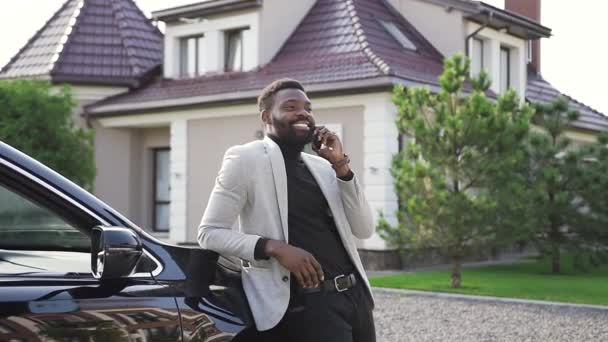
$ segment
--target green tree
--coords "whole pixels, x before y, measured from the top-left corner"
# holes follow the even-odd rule
[[[93,133],[74,126],[72,114],[75,104],[68,86],[55,91],[49,82],[41,81],[19,80],[17,81],[0,81],[0,140],[18,149],[45,164],[71,180],[87,189],[91,190],[95,176],[95,168],[93,150]]]
[[[527,147],[528,159],[525,165],[525,173],[527,194],[523,199],[531,213],[529,218],[533,223],[530,237],[543,256],[550,258],[552,273],[560,273],[562,251],[567,250],[577,253],[587,248],[594,237],[598,221],[592,215],[602,211],[597,206],[596,200],[601,200],[604,191],[596,191],[602,182],[607,183],[608,173],[601,176],[597,174],[605,164],[590,161],[599,150],[597,145],[579,149],[565,134],[573,122],[578,119],[579,113],[569,109],[568,102],[561,97],[551,103],[535,105],[534,123],[539,129],[531,133]]]
[[[417,246],[438,248],[440,253],[452,260],[452,287],[456,288],[461,286],[461,259],[471,252],[487,246],[495,240],[500,226],[495,221],[498,202],[487,189],[497,188],[505,185],[496,181],[508,178],[504,174],[521,164],[524,154],[521,145],[528,133],[532,109],[521,102],[512,90],[494,101],[486,97],[490,82],[486,74],[482,73],[474,79],[469,78],[469,60],[461,56],[455,56],[444,61],[444,70],[439,80],[441,88],[438,93],[432,93],[426,88],[406,88],[398,85],[394,91],[394,102],[398,108],[398,116],[396,122],[399,132],[409,139],[408,146],[394,157],[392,171],[396,190],[402,205],[398,214],[401,227],[410,226],[413,242]],[[465,85],[470,89],[463,93]]]
[[[567,100],[560,98],[552,103],[536,105],[535,123],[541,130],[531,135],[529,149],[530,158],[527,173],[530,208],[536,213],[532,238],[543,255],[551,259],[551,271],[559,274],[561,270],[561,256],[563,249],[572,252],[579,256],[590,256],[594,260],[593,251],[604,250],[608,244],[608,168],[608,136],[599,135],[597,142],[578,148],[566,135],[566,131],[572,122],[578,119],[579,113],[569,109]],[[575,261],[580,267],[585,268],[584,264],[578,256]]]
[[[585,204],[585,210],[583,210],[582,226],[578,231],[584,241],[586,246],[590,246],[595,251],[600,251],[608,260],[608,132],[598,136],[597,142],[582,148],[579,154],[585,168],[578,180],[579,184],[579,195]]]

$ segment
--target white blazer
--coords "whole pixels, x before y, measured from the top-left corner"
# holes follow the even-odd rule
[[[226,153],[207,206],[198,229],[198,241],[201,247],[229,257],[235,256],[250,263],[247,267],[243,266],[241,274],[243,286],[258,330],[268,330],[275,326],[282,318],[288,306],[290,295],[290,272],[273,258],[269,260],[254,260],[255,245],[260,237],[288,242],[288,211],[287,180],[284,160],[279,146],[267,136],[264,140],[231,147]],[[371,290],[353,238],[367,239],[372,236],[375,227],[370,207],[365,198],[363,190],[356,176],[350,181],[341,181],[336,175],[329,162],[322,158],[303,153],[302,157],[326,198],[333,215],[339,234],[346,250],[371,295]],[[234,227],[238,216],[239,226]]]

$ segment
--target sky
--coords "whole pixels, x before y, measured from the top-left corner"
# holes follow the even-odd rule
[[[608,29],[605,23],[608,10],[608,0],[579,0],[575,1],[555,0],[543,0],[541,23],[552,29],[553,37],[541,40],[541,72],[542,76],[564,93],[608,115],[608,46],[607,41]],[[62,4],[65,0],[0,0],[0,65],[4,66],[10,59]],[[198,0],[134,0],[148,16],[153,11],[195,2]],[[500,8],[504,8],[504,0],[487,0],[485,2]]]

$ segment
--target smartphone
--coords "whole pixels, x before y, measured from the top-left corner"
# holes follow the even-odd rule
[[[325,126],[315,126],[315,127],[312,140],[312,146],[314,151],[316,151],[320,149],[322,145],[322,141],[319,141],[318,137],[319,133],[319,130]]]

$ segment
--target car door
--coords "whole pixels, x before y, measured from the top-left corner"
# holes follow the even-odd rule
[[[0,141],[0,340],[29,341],[61,340],[80,341],[204,341],[252,341],[255,334],[251,313],[241,284],[239,270],[233,263],[223,262],[218,266],[216,253],[198,248],[166,244],[156,239],[112,208],[52,170]],[[107,243],[112,235],[117,233],[135,243],[138,257],[133,259],[122,240],[112,247]]]
[[[153,272],[137,272],[128,278],[104,280],[94,278],[91,272],[90,231],[94,226],[108,224],[76,201],[70,201],[68,195],[54,189],[43,181],[0,156],[0,341],[176,341],[182,338],[179,313],[173,292],[169,286],[158,283],[153,277]]]

